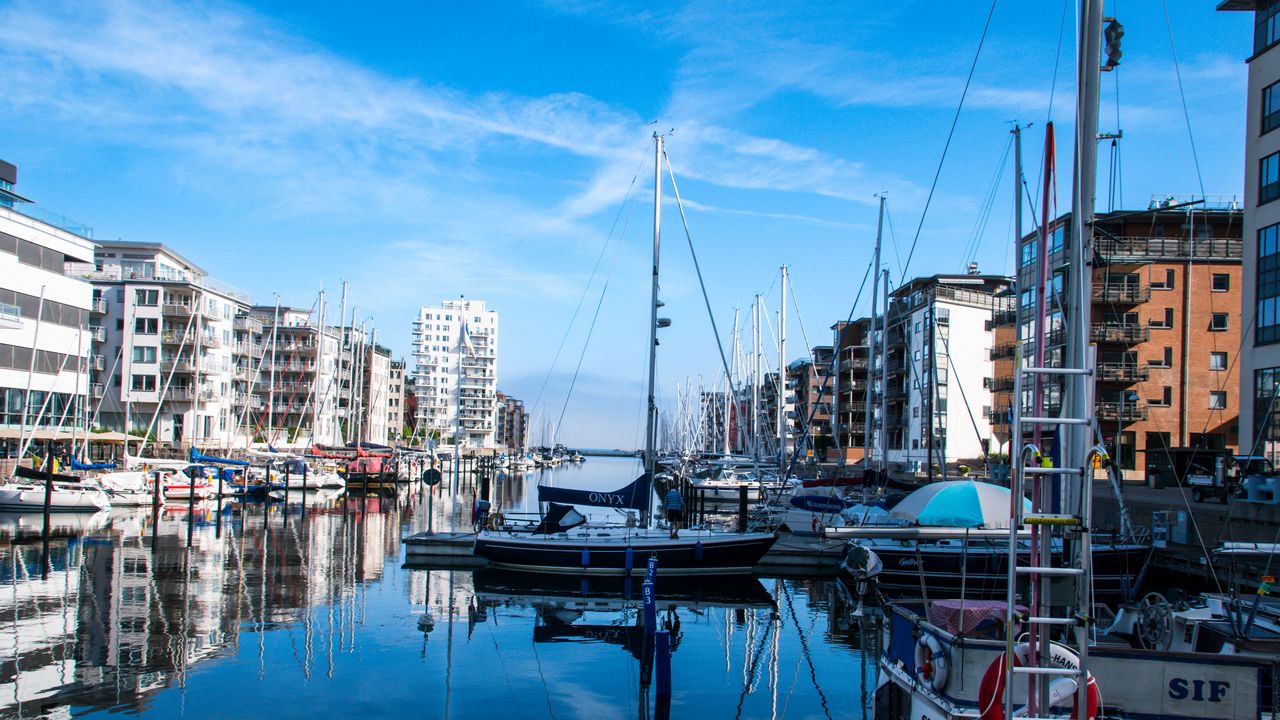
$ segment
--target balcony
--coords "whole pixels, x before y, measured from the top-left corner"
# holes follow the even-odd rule
[[[1150,327],[1145,324],[1101,323],[1092,323],[1090,336],[1091,342],[1132,345],[1148,341],[1150,337]]]
[[[1137,304],[1146,302],[1150,299],[1151,291],[1149,287],[1131,283],[1104,283],[1093,286],[1092,298],[1094,302],[1098,302],[1118,304]]]
[[[103,355],[97,354],[89,356],[89,370],[100,371],[105,370],[105,359]]]
[[[181,345],[186,342],[188,335],[184,330],[171,330],[164,330],[161,334],[161,342],[164,344]]]
[[[194,303],[166,302],[162,305],[162,313],[167,316],[184,317],[189,317],[193,314],[199,314],[200,310]]]
[[[262,320],[254,317],[241,315],[235,318],[233,322],[233,329],[258,334],[262,333],[264,329],[264,324]]]
[[[90,311],[97,314],[107,314],[107,301],[103,298],[95,298],[91,300]]]
[[[1147,366],[1130,363],[1112,363],[1100,363],[1098,367],[1099,377],[1103,382],[1117,382],[1129,384],[1148,380],[1150,376]]]
[[[177,358],[170,357],[162,359],[161,368],[162,372],[194,373],[196,365],[190,357],[181,357]]]
[[[91,325],[89,327],[89,331],[92,341],[98,343],[103,343],[106,339],[106,331],[103,326]]]
[[[1181,260],[1194,259],[1228,261],[1242,258],[1243,242],[1238,238],[1198,238],[1193,241],[1187,238],[1151,237],[1109,237],[1100,235],[1094,239],[1094,251],[1110,263],[1133,262],[1143,263],[1161,260]]]
[[[990,391],[994,393],[1004,393],[1013,392],[1015,379],[1011,376],[1001,376],[990,379]]]
[[[998,327],[1011,326],[1016,323],[1017,313],[1017,309],[1002,309],[993,312],[991,318],[986,325],[988,329]]]
[[[1099,421],[1106,421],[1135,422],[1145,420],[1149,417],[1149,411],[1145,402],[1139,401],[1135,403],[1101,402],[1096,403],[1096,416]]]
[[[1007,342],[996,345],[990,350],[989,355],[991,360],[1014,357],[1019,345],[1017,342]]]
[[[94,399],[101,399],[104,394],[104,387],[102,383],[94,383],[90,385],[91,397]]]

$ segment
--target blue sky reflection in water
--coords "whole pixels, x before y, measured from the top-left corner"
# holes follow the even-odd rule
[[[593,581],[584,599],[578,580],[538,580],[512,573],[404,569],[400,536],[427,526],[427,504],[416,489],[398,501],[311,501],[304,521],[300,507],[231,506],[222,516],[220,538],[212,502],[197,511],[192,550],[186,551],[186,506],[173,506],[161,516],[153,554],[149,511],[115,512],[110,517],[70,520],[54,544],[50,579],[40,580],[38,517],[1,516],[0,644],[11,661],[0,678],[0,717],[103,716],[114,711],[151,717],[385,717],[642,718],[638,585],[626,602],[616,581],[609,589]],[[672,578],[658,584],[661,615],[675,626],[673,717],[859,718],[864,668],[856,628],[845,630],[833,619],[839,600],[830,581],[767,580],[731,583],[716,578],[695,587]],[[626,463],[594,460],[576,472],[590,484],[601,483]],[[456,513],[450,502],[435,502],[436,526],[467,510],[470,492]],[[419,630],[424,613],[435,622],[429,633]]]

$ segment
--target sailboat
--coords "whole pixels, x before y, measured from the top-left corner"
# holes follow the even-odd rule
[[[750,572],[778,538],[774,532],[720,532],[705,530],[685,530],[677,537],[649,525],[657,457],[656,443],[657,415],[655,388],[657,330],[668,322],[657,317],[658,307],[662,166],[664,137],[655,133],[655,161],[654,226],[648,376],[648,404],[644,474],[625,487],[612,493],[539,486],[539,502],[550,502],[550,509],[538,524],[479,531],[474,552],[496,566],[530,571],[584,575],[626,575],[643,573],[648,557],[656,556],[663,575],[740,574]],[[646,521],[643,527],[619,526],[589,526],[574,505],[637,510]]]

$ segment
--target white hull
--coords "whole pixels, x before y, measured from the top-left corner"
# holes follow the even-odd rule
[[[110,509],[110,503],[107,497],[101,490],[91,487],[79,487],[55,482],[49,504],[51,512],[97,512]],[[17,512],[43,512],[46,496],[45,486],[21,483],[0,487],[0,511]]]

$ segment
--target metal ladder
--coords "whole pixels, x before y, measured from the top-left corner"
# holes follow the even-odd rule
[[[1006,651],[1004,657],[1005,717],[1013,717],[1015,678],[1027,678],[1028,710],[1043,719],[1049,717],[1049,684],[1061,677],[1074,678],[1078,695],[1087,673],[1089,589],[1091,585],[1090,547],[1092,462],[1095,450],[1080,458],[1065,457],[1069,444],[1063,441],[1064,430],[1092,434],[1096,362],[1093,347],[1085,352],[1086,367],[1023,367],[1021,349],[1015,355],[1013,419],[1010,450],[1011,471],[1011,521],[1009,543],[1006,624]],[[1077,417],[1066,415],[1067,402],[1061,415],[1053,418],[1036,407],[1030,416],[1023,413],[1023,387],[1052,376],[1062,380],[1064,401],[1068,384],[1074,379],[1083,390],[1089,416]],[[1052,636],[1063,630],[1071,631],[1075,642],[1063,644],[1076,653],[1080,663],[1075,669],[1050,663]],[[1047,450],[1024,440],[1025,431],[1037,429],[1053,431],[1064,456],[1063,467],[1052,467]],[[1050,601],[1051,582],[1065,577],[1074,580],[1076,589],[1071,606],[1053,606]],[[1029,634],[1030,651],[1026,665],[1016,664],[1014,650],[1024,633]],[[1028,581],[1027,613],[1019,612],[1017,589],[1021,580]],[[1036,553],[1023,552],[1019,529],[1028,526]],[[1059,498],[1058,512],[1050,512],[1055,487]],[[1060,563],[1054,564],[1054,542],[1061,544]],[[1032,509],[1027,512],[1021,499],[1030,496]],[[1076,708],[1083,718],[1084,703]]]

